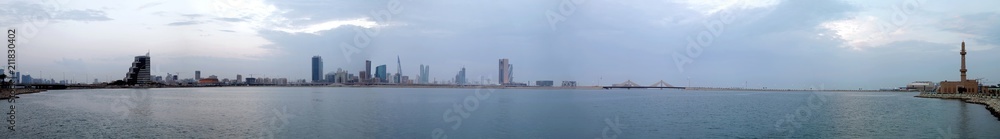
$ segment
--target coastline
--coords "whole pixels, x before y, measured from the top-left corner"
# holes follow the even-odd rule
[[[17,92],[15,93],[19,95],[26,94],[38,93],[46,91],[47,90],[41,89],[25,89],[21,88],[23,89],[16,89]],[[10,99],[10,94],[6,93],[2,93],[1,95],[0,93],[0,100]],[[15,98],[20,98],[19,96]],[[7,91],[5,90],[4,90],[5,92]]]
[[[951,99],[958,99],[966,103],[981,104],[986,106],[986,109],[990,111],[990,113],[1000,120],[1000,97],[990,96],[975,95],[961,94],[937,94],[923,93],[913,97],[928,98]]]
[[[628,89],[622,88],[606,89],[602,88],[608,86],[574,86],[570,87],[554,86],[509,86],[487,85],[448,85],[426,84],[400,85],[356,85],[334,84],[330,84],[328,85],[211,85],[189,86],[158,86],[138,87],[116,86],[72,86],[74,87],[64,88],[69,90],[82,89],[105,89],[128,88],[183,88],[238,87],[330,87],[337,88],[341,87],[348,88],[462,88],[473,89],[478,88],[501,89],[529,89],[552,90],[638,90],[677,90],[700,91],[764,91],[787,92],[802,91],[825,92],[915,92],[917,91],[899,90],[858,90],[836,89],[768,89],[756,88],[714,87],[693,87],[671,88],[636,88]]]

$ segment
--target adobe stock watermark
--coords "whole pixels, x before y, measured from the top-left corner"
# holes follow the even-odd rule
[[[693,62],[694,59],[699,57],[703,52],[704,48],[712,45],[716,38],[720,37],[725,31],[726,25],[733,24],[737,18],[733,14],[733,10],[727,9],[719,11],[714,17],[718,18],[708,18],[712,20],[705,21],[701,24],[705,27],[705,30],[699,32],[695,38],[690,37],[686,37],[687,44],[685,48],[684,55],[675,51],[672,55],[675,65],[680,72],[684,73],[684,66]]]
[[[289,123],[290,119],[295,117],[295,115],[289,113],[287,107],[282,107],[281,109],[273,108],[267,112],[267,116],[264,117],[264,128],[258,128],[263,131],[259,132],[258,137],[263,138],[276,138],[279,133],[283,132]]]
[[[936,130],[937,136],[932,137],[934,138],[941,139],[957,139],[961,137],[956,134],[955,135],[955,131],[953,127],[950,126],[946,128],[937,127]]]
[[[775,122],[774,126],[778,136],[782,137],[786,137],[791,134],[795,132],[795,130],[800,128],[804,125],[801,123],[811,120],[815,115],[813,114],[820,110],[828,101],[826,97],[822,95],[816,94],[823,90],[825,85],[822,85],[818,88],[814,86],[810,88],[815,88],[810,96],[806,98],[806,105],[803,105],[796,108],[793,113],[785,114],[782,118]]]
[[[16,86],[17,81],[15,81],[16,77],[14,77],[16,70],[16,53],[15,49],[16,47],[15,43],[16,39],[16,31],[13,29],[9,29],[7,33],[8,41],[8,60],[6,69],[9,73],[0,73],[1,74],[8,74],[12,76],[8,78],[0,80],[4,80],[3,83],[4,83],[2,87],[0,87],[3,91],[7,91],[9,86],[9,90],[8,94],[0,94],[1,95],[8,95],[9,111],[7,114],[8,129],[15,132],[16,123],[16,108],[14,104],[16,102],[17,92]]]
[[[354,28],[355,34],[352,40],[353,44],[349,44],[343,42],[339,44],[341,51],[348,63],[350,63],[353,61],[351,58],[353,54],[361,53],[362,49],[366,48],[371,44],[375,37],[379,36],[382,30],[381,25],[385,25],[392,21],[393,16],[399,14],[404,10],[404,6],[401,4],[400,0],[389,0],[386,4],[385,9],[375,10],[370,11],[370,19],[374,19],[376,25],[372,27],[364,29],[356,27]]]
[[[544,14],[550,26],[550,29],[553,31],[557,30],[556,24],[563,22],[570,16],[574,14],[577,9],[577,6],[585,4],[589,0],[562,0],[556,8],[555,11],[551,10],[547,10]]]
[[[620,135],[624,134],[622,129],[627,125],[623,125],[620,120],[620,116],[615,116],[614,115],[613,120],[610,118],[606,118],[605,117],[604,122],[606,125],[601,131],[599,136],[594,139],[616,139],[621,136]]]
[[[18,40],[21,45],[31,43],[32,39],[36,37],[41,30],[43,28],[47,27],[61,9],[66,2],[62,2],[58,0],[43,0],[38,6],[52,6],[50,7],[43,7],[48,9],[46,9],[40,13],[17,13],[20,15],[10,15],[16,17],[15,21],[20,21],[20,24],[13,28],[17,29],[19,36],[21,36]]]
[[[447,108],[442,115],[443,121],[446,123],[452,123],[451,126],[447,126],[444,128],[436,128],[431,131],[431,138],[436,139],[447,139],[448,137],[446,129],[451,129],[451,131],[456,131],[461,127],[463,120],[467,119],[480,107],[480,102],[489,99],[492,94],[496,89],[491,86],[480,85],[476,87],[474,94],[467,96],[462,100],[453,104],[451,108]],[[483,91],[483,88],[486,88],[486,91]]]
[[[112,112],[122,118],[135,118],[147,116],[153,115],[151,109],[152,99],[148,89],[124,89],[122,90],[115,90],[116,94],[120,94],[112,100],[113,105],[111,108]]]
[[[926,4],[926,0],[903,0],[901,3],[895,4],[890,7],[893,9],[890,15],[890,21],[886,22],[881,20],[866,20],[867,22],[862,25],[855,28],[855,32],[864,26],[869,27],[873,27],[879,31],[878,33],[869,34],[867,39],[872,40],[884,38],[890,35],[890,33],[899,30],[903,29],[909,25],[910,17],[918,11],[920,7]]]

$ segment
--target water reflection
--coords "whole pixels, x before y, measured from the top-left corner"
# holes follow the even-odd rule
[[[458,104],[463,108],[466,97],[475,96],[475,89],[406,89],[388,88],[227,87],[221,88],[119,89],[63,90],[24,95],[19,101],[19,110],[24,107],[24,120],[18,119],[19,133],[0,132],[0,136],[15,138],[419,138],[431,137],[431,129],[445,128],[449,138],[592,138],[603,135],[602,131],[607,125],[604,120],[610,118],[626,125],[615,134],[620,138],[761,138],[781,137],[802,138],[910,138],[934,137],[1000,138],[1000,123],[982,105],[965,103],[955,100],[914,98],[915,93],[790,92],[728,92],[649,90],[548,90],[500,89],[490,93],[490,98],[482,99],[458,129],[450,129],[456,122],[443,121],[442,113]],[[776,120],[787,119],[787,115],[798,115],[790,119],[799,119],[787,134],[776,132]],[[826,101],[808,102],[816,96],[825,97]]]

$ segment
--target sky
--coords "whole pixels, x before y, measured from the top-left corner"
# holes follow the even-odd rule
[[[661,80],[676,86],[775,88],[875,89],[899,87],[914,81],[959,80],[960,44],[966,42],[969,79],[982,78],[986,84],[1000,84],[1000,25],[1000,10],[994,8],[1000,1],[980,0],[949,1],[933,0],[795,0],[530,0],[479,0],[459,1],[437,0],[185,0],[153,1],[131,0],[0,0],[0,26],[17,30],[17,66],[19,71],[37,78],[75,80],[82,82],[117,80],[123,78],[135,56],[150,53],[153,75],[179,74],[181,78],[192,78],[196,69],[204,74],[233,79],[238,75],[309,80],[311,56],[323,57],[325,72],[332,72],[339,68],[355,73],[364,69],[364,60],[371,60],[374,66],[386,64],[390,73],[395,73],[397,55],[401,60],[402,72],[414,80],[421,64],[430,65],[431,80],[450,81],[464,66],[469,80],[498,79],[498,59],[507,58],[514,67],[514,81],[533,82],[539,80],[576,81],[581,85],[608,85],[630,80],[641,85],[652,84]]]

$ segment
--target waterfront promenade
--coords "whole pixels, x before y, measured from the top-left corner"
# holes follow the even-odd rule
[[[971,94],[948,94],[926,93],[922,93],[914,97],[929,98],[952,99],[959,99],[965,102],[970,103],[981,104],[986,105],[986,108],[995,116],[1000,120],[1000,96],[979,95]]]

